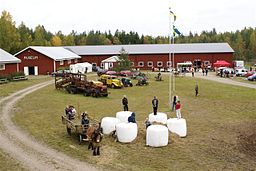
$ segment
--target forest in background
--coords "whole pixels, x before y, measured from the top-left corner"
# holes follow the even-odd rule
[[[59,31],[56,34],[46,30],[43,25],[39,25],[32,29],[27,27],[23,21],[18,27],[13,19],[10,13],[4,10],[1,15],[0,22],[0,48],[1,48],[12,54],[14,54],[23,49],[29,46],[63,46],[86,45],[107,45],[130,44],[169,44],[169,36],[159,36],[155,37],[148,35],[140,35],[136,32],[132,31],[128,32],[117,30],[113,34],[110,31],[106,32],[96,31],[92,30],[87,32],[79,33],[73,30],[72,32],[66,35]],[[199,34],[192,34],[190,31],[189,35],[183,35],[175,37],[175,43],[215,43],[226,42],[235,50],[234,56],[234,60],[243,60],[250,64],[256,63],[256,28],[246,28],[232,32],[217,33],[216,29],[213,28],[211,31],[204,31]]]

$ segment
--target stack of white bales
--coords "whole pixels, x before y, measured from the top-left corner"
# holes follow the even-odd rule
[[[116,118],[117,118],[122,122],[128,123],[128,117],[131,116],[132,112],[128,111],[121,111],[116,113]]]
[[[168,128],[166,126],[160,125],[152,125],[147,128],[146,141],[146,145],[153,147],[160,147],[168,145]]]
[[[167,120],[167,126],[170,131],[170,132],[175,133],[181,137],[186,137],[187,133],[187,129],[186,120],[182,118],[180,119],[175,118],[171,118]]]
[[[103,130],[103,134],[109,134],[115,130],[116,130],[116,125],[121,122],[118,118],[112,117],[104,117],[101,122],[101,126]]]
[[[120,123],[116,125],[116,131],[117,137],[119,142],[125,143],[129,143],[136,139],[138,130],[137,124],[135,123],[126,123],[122,122],[124,123]]]
[[[152,114],[154,113],[149,114],[149,122],[153,123],[154,122],[163,123],[161,124],[166,124],[167,120],[167,114],[161,112],[157,112],[157,115]]]

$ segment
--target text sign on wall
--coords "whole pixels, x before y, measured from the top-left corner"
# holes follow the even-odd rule
[[[38,59],[38,56],[24,56],[24,59],[29,60],[34,60]]]

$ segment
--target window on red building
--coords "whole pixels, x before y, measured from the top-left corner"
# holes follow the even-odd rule
[[[5,64],[0,64],[0,70],[5,70]]]
[[[145,62],[141,61],[139,62],[138,63],[139,68],[140,67],[144,67],[144,63]]]
[[[157,67],[162,67],[163,66],[163,62],[161,61],[157,61]]]
[[[171,61],[167,61],[167,67],[171,67],[172,66],[172,62]]]
[[[153,66],[153,62],[152,61],[148,61],[147,64],[148,67],[152,67]]]

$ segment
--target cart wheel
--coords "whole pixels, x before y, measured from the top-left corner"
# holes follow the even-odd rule
[[[65,128],[67,128],[67,132],[70,137],[71,135],[71,128],[67,127]]]
[[[79,138],[79,144],[80,146],[83,140],[83,137],[80,133]]]
[[[111,88],[113,88],[114,90],[115,86],[114,83],[113,85],[112,83]]]

